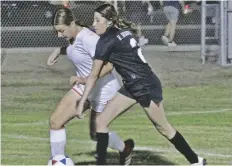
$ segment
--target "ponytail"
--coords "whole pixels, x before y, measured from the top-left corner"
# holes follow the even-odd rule
[[[137,25],[135,23],[128,21],[127,21],[123,19],[117,19],[119,20],[115,21],[115,24],[120,28],[129,30],[136,35],[138,35],[139,31]]]

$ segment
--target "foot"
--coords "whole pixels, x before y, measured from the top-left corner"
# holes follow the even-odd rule
[[[134,141],[131,139],[129,139],[124,142],[125,143],[125,147],[123,151],[124,152],[120,152],[120,165],[129,165],[131,162],[132,156],[132,152],[134,148]]]
[[[206,163],[206,159],[203,158],[198,156],[198,163],[190,164],[193,166],[204,166],[208,163]]]
[[[169,40],[166,36],[162,36],[162,38],[161,38],[163,43],[166,45],[168,45]]]
[[[176,47],[178,45],[173,41],[168,43],[168,47]]]

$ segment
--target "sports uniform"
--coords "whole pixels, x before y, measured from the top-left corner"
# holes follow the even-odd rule
[[[96,47],[95,58],[101,60],[108,61],[113,64],[116,70],[122,77],[124,86],[118,91],[122,94],[126,96],[136,100],[141,106],[145,107],[149,107],[151,100],[157,103],[161,102],[163,98],[162,97],[162,87],[160,81],[157,77],[152,71],[142,54],[141,49],[130,31],[125,30],[121,30],[113,26],[108,28],[106,32],[102,35],[101,35]]]
[[[79,77],[87,77],[90,73],[92,68],[93,60],[94,55],[96,47],[96,43],[98,42],[99,36],[87,28],[83,28],[77,35],[73,43],[68,46],[66,52],[69,59],[74,63],[76,71],[76,75]],[[116,93],[120,86],[118,81],[114,75],[112,71],[111,73],[106,75],[98,80],[95,87],[92,91],[88,99],[90,102],[94,111],[98,112],[102,112],[104,110],[104,106],[106,105],[109,100],[111,100]],[[82,95],[85,87],[85,85],[80,84],[76,84],[72,89],[74,90],[81,95]]]

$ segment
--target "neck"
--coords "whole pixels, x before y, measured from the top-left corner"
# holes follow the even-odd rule
[[[77,26],[76,27],[74,35],[75,36],[74,39],[77,35],[84,27],[78,26]]]

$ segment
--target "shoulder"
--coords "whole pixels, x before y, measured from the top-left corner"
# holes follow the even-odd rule
[[[97,45],[96,44],[99,39],[99,36],[87,28],[84,29],[78,34],[75,40],[74,45],[76,48],[79,47],[80,47],[84,48],[89,47],[93,45]]]
[[[85,31],[82,36],[82,41],[83,43],[89,45],[87,44],[95,43],[96,44],[99,39],[99,36],[95,33],[89,29],[87,28],[85,28]]]
[[[99,45],[104,44],[108,45],[114,43],[117,39],[117,35],[119,34],[120,30],[116,28],[111,28],[109,29],[108,29],[105,33],[101,35],[99,40],[98,43]]]

